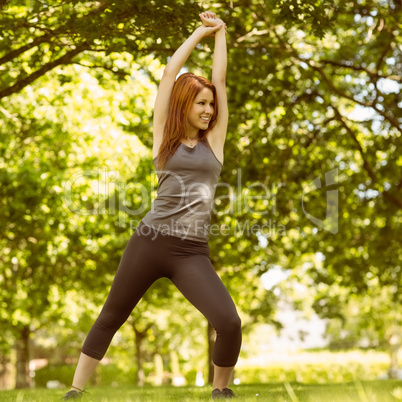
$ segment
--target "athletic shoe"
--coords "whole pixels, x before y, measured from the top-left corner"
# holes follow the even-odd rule
[[[235,394],[234,393],[231,389],[227,388],[223,388],[221,392],[219,389],[214,389],[212,392],[212,399],[227,399],[236,398]]]
[[[223,398],[225,399],[236,398],[236,396],[232,390],[228,388],[224,388],[222,391]]]
[[[63,400],[73,399],[77,399],[82,397],[82,392],[80,392],[75,390],[71,390],[65,394],[62,399]]]

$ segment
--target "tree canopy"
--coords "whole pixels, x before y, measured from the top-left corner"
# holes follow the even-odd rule
[[[281,288],[264,289],[260,276],[277,266],[293,271],[293,278],[310,278],[312,305],[323,317],[338,318],[366,298],[378,296],[399,307],[402,284],[400,246],[401,220],[402,160],[400,155],[402,118],[400,93],[402,64],[400,23],[402,12],[401,1],[369,0],[344,1],[310,0],[237,0],[221,2],[168,1],[17,1],[0,1],[0,192],[1,196],[0,321],[8,336],[3,338],[0,352],[6,356],[15,344],[18,352],[18,386],[27,386],[27,362],[29,358],[29,339],[46,334],[46,327],[58,319],[68,323],[70,289],[85,293],[83,304],[101,304],[131,230],[130,223],[141,219],[150,205],[153,184],[151,152],[152,142],[152,105],[163,68],[172,54],[199,23],[198,14],[205,9],[213,9],[228,25],[228,58],[227,87],[230,116],[221,181],[218,188],[212,222],[218,230],[210,235],[211,259],[241,311],[246,334],[258,322],[274,322],[274,313]],[[211,78],[213,39],[200,43],[184,68]],[[138,317],[136,335],[145,337],[150,351],[166,350],[165,340],[155,341],[155,314]],[[189,334],[171,317],[176,346]],[[174,290],[157,284],[180,308],[182,301]],[[373,337],[383,338],[391,321],[384,319]],[[159,305],[148,295],[150,310]],[[93,306],[85,313],[94,317]],[[197,319],[191,319],[194,334]]]

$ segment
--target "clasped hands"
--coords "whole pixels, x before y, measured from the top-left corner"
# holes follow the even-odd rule
[[[212,12],[207,11],[200,14],[199,15],[203,23],[204,24],[197,29],[201,29],[203,33],[203,37],[214,37],[216,32],[224,28],[225,30],[225,34],[227,34],[227,27],[225,23],[224,23],[222,19],[216,17],[216,14]]]

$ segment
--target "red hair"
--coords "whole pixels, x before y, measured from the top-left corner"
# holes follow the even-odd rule
[[[173,88],[168,112],[168,116],[164,127],[163,138],[158,152],[157,169],[162,169],[167,161],[176,151],[179,146],[182,139],[186,138],[186,129],[187,117],[193,101],[200,91],[204,88],[208,88],[213,92],[214,102],[214,113],[206,130],[199,130],[198,137],[198,141],[203,141],[207,143],[206,138],[206,134],[215,126],[218,114],[218,103],[215,86],[210,81],[203,77],[194,75],[193,73],[184,73],[178,77]]]

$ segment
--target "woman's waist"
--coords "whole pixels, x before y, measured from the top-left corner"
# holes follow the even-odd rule
[[[150,212],[155,215],[166,216],[194,214],[197,216],[207,216],[211,214],[212,208],[212,201],[198,198],[188,199],[175,199],[164,197],[157,197],[153,202],[151,206]]]
[[[183,241],[185,239],[199,243],[206,244],[208,243],[209,231],[209,221],[201,220],[196,220],[191,222],[172,219],[158,219],[148,214],[141,220],[141,225],[145,225],[147,229],[149,229],[158,234],[164,236],[180,237]]]

